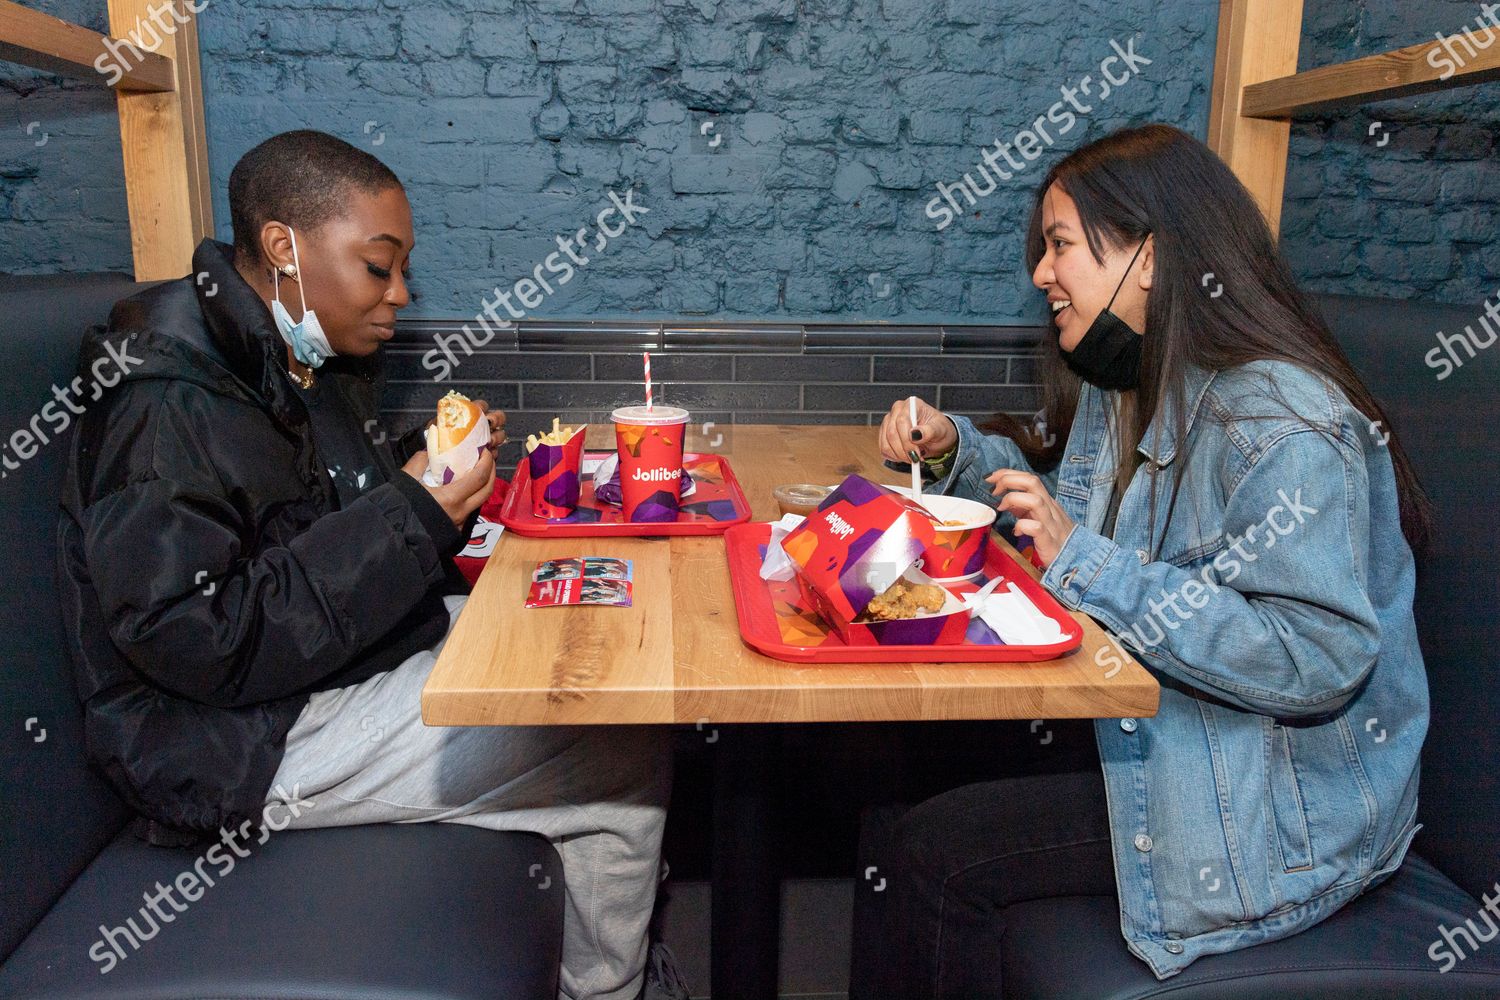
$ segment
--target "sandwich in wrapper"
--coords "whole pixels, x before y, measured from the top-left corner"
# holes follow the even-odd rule
[[[491,435],[489,423],[479,405],[456,391],[451,391],[438,402],[436,421],[426,429],[426,441],[429,465],[421,480],[429,486],[443,485],[471,470],[490,441]]]
[[[848,644],[931,645],[958,643],[964,640],[971,614],[965,604],[914,566],[921,553],[936,542],[936,528],[931,514],[914,501],[856,475],[850,476],[781,541],[806,599]]]

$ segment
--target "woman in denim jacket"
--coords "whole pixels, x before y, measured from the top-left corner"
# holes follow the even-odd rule
[[[1117,893],[1127,947],[1164,980],[1202,956],[1283,938],[1315,924],[1399,867],[1416,828],[1419,755],[1428,722],[1428,691],[1413,618],[1414,552],[1426,533],[1426,505],[1400,444],[1318,314],[1297,289],[1256,204],[1225,164],[1200,142],[1172,127],[1152,125],[1118,132],[1068,155],[1049,172],[1036,196],[1026,247],[1034,284],[1047,294],[1057,333],[1041,351],[1045,409],[1032,428],[1002,418],[998,437],[922,404],[914,428],[902,399],[880,428],[884,459],[904,463],[915,450],[937,480],[930,489],[996,504],[1004,527],[1033,540],[1045,587],[1067,607],[1092,615],[1162,683],[1160,710],[1153,718],[1096,720],[1100,772],[972,784],[921,803],[897,822],[892,953],[900,952],[905,996],[973,998],[1003,995],[993,964],[972,957],[998,946],[1002,910],[1011,901],[1057,895]],[[1122,663],[1118,649],[1104,648],[1095,665],[1107,677]]]

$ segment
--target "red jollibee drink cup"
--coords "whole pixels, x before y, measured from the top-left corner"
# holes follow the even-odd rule
[[[633,522],[662,522],[677,520],[683,467],[683,440],[690,414],[683,408],[660,405],[649,408],[643,405],[619,407],[611,415],[615,425],[621,481],[623,519]]]

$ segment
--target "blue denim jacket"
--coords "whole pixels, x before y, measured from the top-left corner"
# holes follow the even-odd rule
[[[1398,867],[1416,830],[1419,754],[1428,723],[1428,691],[1413,618],[1414,560],[1400,528],[1392,463],[1381,433],[1328,382],[1286,362],[1258,362],[1215,374],[1195,370],[1188,379],[1186,439],[1175,441],[1172,419],[1159,419],[1147,432],[1142,462],[1121,499],[1112,538],[1101,536],[1117,466],[1105,415],[1116,396],[1085,384],[1059,469],[1043,479],[1076,526],[1041,581],[1066,606],[1094,616],[1163,684],[1159,712],[1153,719],[1097,719],[1124,938],[1160,979],[1170,977],[1201,956],[1283,938],[1320,921]],[[1012,440],[981,434],[968,419],[954,417],[960,440],[949,474],[932,488],[995,504],[986,476],[997,468],[1030,468]],[[1108,647],[1094,658],[1107,677],[1122,663]],[[1170,485],[1184,462],[1181,494],[1170,503]]]

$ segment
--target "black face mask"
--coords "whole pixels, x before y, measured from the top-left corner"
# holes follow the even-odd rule
[[[1138,381],[1143,337],[1135,332],[1109,309],[1145,244],[1143,239],[1109,302],[1072,350],[1062,350],[1061,354],[1068,367],[1082,379],[1103,390],[1123,390],[1136,388]]]

